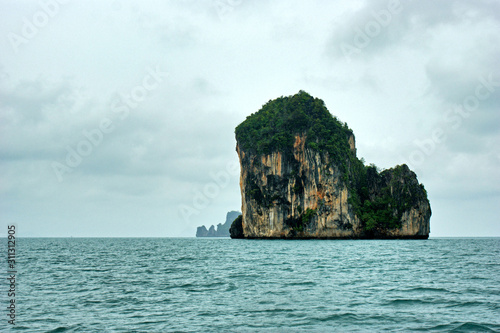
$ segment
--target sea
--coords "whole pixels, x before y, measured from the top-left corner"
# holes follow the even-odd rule
[[[19,238],[16,243],[15,324],[8,323],[9,285],[8,277],[0,283],[2,316],[0,320],[0,332],[50,332],[419,332],[500,332],[500,238],[431,238],[427,240],[236,240],[222,238]],[[6,241],[2,240],[2,250],[5,254]],[[3,259],[4,272],[8,270]]]

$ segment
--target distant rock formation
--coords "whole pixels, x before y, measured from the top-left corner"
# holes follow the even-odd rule
[[[226,216],[226,220],[224,224],[219,223],[217,226],[217,230],[212,224],[207,231],[207,229],[204,225],[197,228],[196,237],[230,237],[230,234],[229,230],[233,221],[242,213],[235,211],[229,211]]]
[[[356,156],[355,139],[352,130],[329,113],[322,101],[302,91],[295,95],[270,101],[236,128],[237,151],[241,166],[240,182],[242,201],[242,220],[234,223],[232,230],[235,238],[428,238],[431,212],[430,205],[425,189],[418,181],[416,175],[405,164],[380,172],[374,165],[366,166]]]

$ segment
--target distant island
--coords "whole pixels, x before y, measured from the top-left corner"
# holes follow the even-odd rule
[[[330,114],[322,100],[301,91],[296,95],[278,98],[267,103],[257,112],[250,115],[235,130],[237,144],[236,148],[241,166],[240,186],[242,199],[242,217],[234,221],[231,227],[231,238],[405,238],[425,239],[429,237],[431,209],[424,186],[418,182],[416,174],[404,164],[382,171],[374,165],[365,165],[364,160],[357,159],[354,134],[348,126]]]
[[[212,224],[207,231],[207,229],[204,225],[197,228],[196,237],[230,237],[230,232],[229,232],[232,222],[242,213],[235,211],[229,211],[226,216],[226,220],[224,224],[219,223],[216,228]]]

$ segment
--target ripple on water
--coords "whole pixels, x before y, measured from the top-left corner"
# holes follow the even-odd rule
[[[52,332],[99,331],[181,331],[185,332],[288,331],[326,332],[335,329],[341,331],[434,331],[438,332],[499,331],[500,277],[500,239],[432,239],[425,241],[242,241],[217,239],[23,239],[19,247],[19,326],[16,330]]]

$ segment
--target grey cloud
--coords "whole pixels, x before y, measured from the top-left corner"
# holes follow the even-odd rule
[[[70,83],[66,82],[51,85],[42,80],[35,81],[22,81],[13,88],[0,90],[0,117],[2,130],[0,134],[3,138],[0,143],[0,155],[3,160],[28,159],[47,159],[55,156],[57,143],[67,134],[63,126],[70,116],[69,111],[74,103],[71,99],[74,91]]]
[[[65,177],[102,176],[121,175],[125,177],[165,177],[182,181],[205,183],[208,178],[208,170],[218,171],[224,168],[228,160],[235,156],[233,131],[236,123],[233,118],[226,115],[219,110],[208,107],[204,110],[197,109],[198,104],[208,103],[218,93],[205,78],[197,78],[185,87],[180,86],[169,92],[173,95],[158,97],[165,109],[156,109],[151,105],[140,105],[129,113],[125,120],[109,111],[102,113],[101,118],[108,117],[112,120],[114,129],[110,134],[105,134],[101,144],[94,148],[91,155],[83,158],[83,162]],[[86,139],[81,133],[83,129],[95,132],[100,120],[96,117],[93,125],[80,129],[80,135],[74,136],[71,141],[67,141],[60,147],[57,161],[63,164],[68,153],[65,147],[69,146],[75,151],[79,142]]]
[[[342,45],[354,48],[354,52],[346,51],[350,59],[369,59],[390,47],[405,44],[416,47],[421,47],[429,44],[433,37],[432,31],[446,25],[456,26],[460,23],[471,21],[475,23],[489,19],[495,21],[500,20],[500,3],[486,0],[471,2],[466,0],[453,2],[444,0],[434,1],[414,1],[380,0],[366,2],[364,6],[351,15],[334,22],[332,36],[327,46],[327,53],[336,58],[346,58],[346,52]],[[390,8],[399,8],[391,12]],[[360,38],[360,34],[366,36]]]
[[[23,81],[17,84],[15,88],[9,90],[5,89],[0,90],[0,107],[15,109],[17,115],[19,115],[22,121],[31,121],[38,122],[45,119],[44,108],[58,103],[58,99],[69,94],[71,90],[70,85],[66,82],[51,86],[49,86],[42,80],[38,80],[36,81]]]

